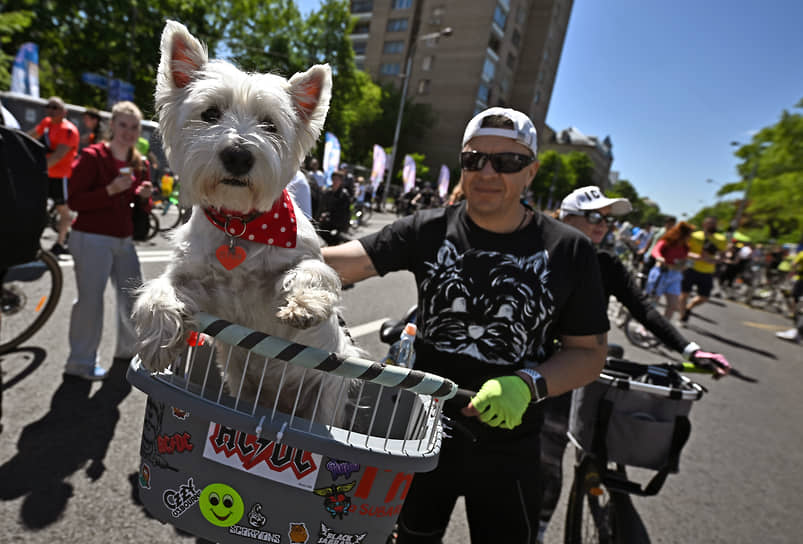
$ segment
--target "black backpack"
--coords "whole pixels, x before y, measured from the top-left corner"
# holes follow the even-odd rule
[[[47,207],[48,186],[46,150],[41,143],[18,130],[0,126],[0,269],[35,260],[40,244],[40,238],[47,222]]]

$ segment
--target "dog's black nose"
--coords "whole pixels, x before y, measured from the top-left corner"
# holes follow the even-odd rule
[[[231,145],[219,153],[224,166],[228,172],[236,176],[244,175],[250,171],[254,163],[254,156],[249,150],[239,145]]]

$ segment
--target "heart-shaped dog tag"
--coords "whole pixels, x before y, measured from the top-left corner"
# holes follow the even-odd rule
[[[246,253],[244,249],[238,246],[229,247],[228,245],[220,245],[216,251],[216,256],[222,266],[228,270],[232,270],[241,264],[246,259]]]

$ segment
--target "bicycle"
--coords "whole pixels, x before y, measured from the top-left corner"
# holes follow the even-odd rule
[[[161,211],[159,231],[166,231],[171,230],[186,222],[189,218],[190,209],[182,207],[179,203],[179,196],[178,185],[177,182],[169,194],[154,197],[153,212]]]
[[[647,530],[630,499],[630,495],[653,496],[659,493],[668,475],[679,471],[679,456],[690,435],[691,427],[687,417],[693,402],[701,399],[707,389],[679,372],[710,372],[720,364],[713,361],[697,366],[691,363],[666,363],[659,365],[645,365],[631,361],[608,357],[604,370],[596,381],[574,392],[571,407],[569,438],[576,448],[577,460],[566,513],[564,540],[566,544],[592,543],[607,544],[638,544],[650,542]],[[627,466],[639,467],[658,471],[645,486],[628,479]],[[731,368],[730,375],[750,382],[757,381]]]
[[[0,293],[0,353],[4,353],[15,348],[33,336],[45,323],[57,306],[63,286],[63,276],[57,258],[50,252],[40,249],[35,260],[30,262],[8,268],[5,272],[1,271],[2,289]]]

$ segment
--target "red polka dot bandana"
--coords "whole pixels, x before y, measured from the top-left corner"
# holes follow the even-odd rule
[[[253,211],[245,214],[224,209],[216,210],[212,208],[204,209],[205,214],[211,223],[231,237],[274,246],[288,248],[296,248],[297,225],[293,205],[288,193],[285,189],[270,210],[266,212]]]

